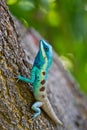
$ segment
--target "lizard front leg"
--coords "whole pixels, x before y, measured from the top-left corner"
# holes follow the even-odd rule
[[[32,68],[32,69],[30,73],[30,79],[22,76],[20,75],[17,77],[18,79],[23,81],[27,83],[33,83],[35,79],[35,75],[36,67]]]
[[[22,76],[20,74],[17,78],[20,80],[21,80],[27,83],[33,83],[34,79],[35,78],[30,79]]]

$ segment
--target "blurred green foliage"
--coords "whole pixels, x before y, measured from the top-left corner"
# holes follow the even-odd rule
[[[21,20],[23,24],[27,27],[33,26],[35,29],[39,31],[41,35],[47,39],[53,46],[58,53],[66,69],[69,69],[76,78],[77,82],[78,80],[80,84],[80,89],[87,93],[87,84],[86,86],[87,80],[87,34],[87,1],[85,0],[7,0],[7,3],[11,12],[20,20]]]

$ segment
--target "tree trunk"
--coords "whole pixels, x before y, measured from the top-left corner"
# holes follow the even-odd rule
[[[38,41],[41,37],[37,35],[36,31],[31,30],[26,33],[24,30],[27,30],[20,25],[21,24],[16,24],[17,27],[15,27],[14,21],[10,13],[9,12],[4,0],[0,0],[0,130],[86,130],[87,128],[86,121],[87,123],[87,104],[84,97],[81,95],[75,87],[77,84],[72,79],[70,75],[67,75],[66,71],[64,70],[60,61],[54,51],[53,64],[53,65],[50,71],[49,75],[47,93],[48,93],[48,97],[56,114],[63,123],[63,126],[55,126],[48,116],[42,111],[41,116],[38,117],[35,121],[31,122],[30,120],[33,113],[31,109],[32,104],[36,101],[35,100],[31,91],[31,87],[30,85],[20,81],[16,83],[17,79],[15,77],[21,74],[22,75],[28,77],[29,77],[29,72],[31,67],[31,63],[30,58],[34,60],[38,46],[32,43],[38,43]],[[20,38],[19,40],[19,35],[21,35],[22,42],[22,44]]]

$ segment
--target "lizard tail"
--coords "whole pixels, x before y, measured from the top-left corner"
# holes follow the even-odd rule
[[[57,117],[53,109],[52,108],[52,107],[48,99],[46,97],[43,102],[45,103],[42,105],[42,108],[46,113],[54,122],[54,123],[62,125],[62,123]]]

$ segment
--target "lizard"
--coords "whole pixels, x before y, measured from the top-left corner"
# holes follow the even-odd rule
[[[21,80],[27,83],[31,83],[33,87],[33,93],[36,100],[36,101],[32,106],[31,108],[36,112],[33,115],[33,119],[37,118],[41,113],[41,111],[40,107],[44,110],[47,115],[52,119],[50,120],[53,120],[55,124],[59,124],[62,125],[62,123],[56,115],[51,105],[47,96],[46,89],[46,81],[48,77],[48,72],[50,67],[52,63],[52,56],[53,58],[52,51],[52,46],[44,40],[41,39],[39,42],[39,49],[34,61],[32,68],[30,72],[30,78],[27,78],[20,75],[17,77],[19,81],[20,80]]]

